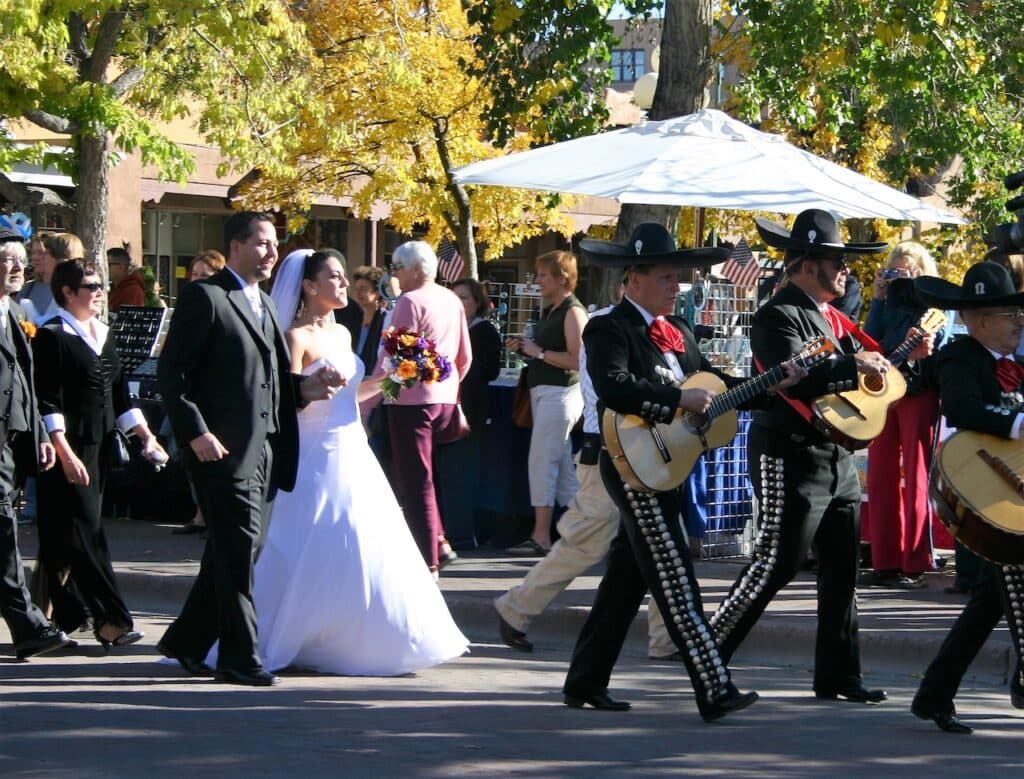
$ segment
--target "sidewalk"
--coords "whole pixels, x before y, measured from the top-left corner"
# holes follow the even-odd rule
[[[928,573],[928,588],[912,591],[865,589],[859,592],[860,640],[864,673],[879,670],[921,674],[966,601],[966,596],[945,594],[944,588],[952,583],[952,572]],[[107,520],[105,525],[119,581],[130,607],[174,613],[184,600],[198,569],[205,541],[198,537],[172,535],[172,525],[136,520]],[[503,556],[500,550],[485,549],[464,554],[443,572],[440,584],[455,620],[472,641],[498,643],[497,620],[491,601],[523,578],[536,560]],[[801,574],[773,602],[737,655],[736,661],[812,668],[816,620],[815,582],[812,574]],[[580,578],[530,626],[529,636],[539,647],[571,649],[590,607],[600,576],[599,568]],[[741,569],[742,560],[701,561],[695,566],[708,612],[716,608]],[[1012,672],[1012,650],[1007,629],[1001,623],[971,668],[971,676],[1002,679]],[[642,614],[634,624],[623,653],[634,656],[646,656],[646,617]],[[38,543],[34,526],[19,526],[20,547],[27,568],[32,567]]]

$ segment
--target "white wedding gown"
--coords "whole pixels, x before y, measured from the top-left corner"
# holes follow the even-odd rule
[[[333,399],[311,403],[299,413],[300,452],[297,482],[292,493],[278,492],[264,546],[254,570],[254,595],[260,652],[266,670],[293,667],[346,675],[395,676],[435,665],[467,653],[468,641],[458,629],[410,533],[398,503],[370,447],[360,421],[356,392],[365,369],[352,351],[339,349],[329,360],[349,381]],[[326,362],[320,359],[303,370],[308,376]]]

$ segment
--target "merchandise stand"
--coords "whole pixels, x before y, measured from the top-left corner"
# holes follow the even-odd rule
[[[739,412],[739,432],[730,444],[708,454],[694,469],[704,468],[707,499],[707,514],[698,521],[705,533],[701,541],[701,553],[703,558],[721,558],[748,555],[752,547],[755,531],[752,519],[755,513],[754,497],[748,474],[747,451],[747,433],[751,418],[750,412]],[[757,306],[757,285],[738,286],[731,283],[698,281],[688,293],[686,311],[691,325],[703,325],[711,329],[711,337],[701,342],[701,350],[711,364],[731,375],[745,377],[750,375],[751,354],[749,336],[751,320]],[[701,481],[698,473],[694,478],[699,486]]]

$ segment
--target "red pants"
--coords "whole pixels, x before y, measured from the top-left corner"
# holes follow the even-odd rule
[[[878,570],[899,569],[908,574],[917,574],[934,568],[931,532],[932,512],[928,497],[930,459],[938,412],[938,396],[933,391],[917,395],[907,395],[890,408],[883,431],[871,444],[868,450],[867,486],[870,510],[870,538],[873,569]]]
[[[433,452],[435,444],[448,443],[457,437],[453,426],[457,419],[455,404],[404,405],[387,405],[389,430],[392,449],[392,485],[397,499],[403,510],[406,521],[427,565],[436,571],[438,564],[438,537],[444,530],[435,492],[433,469]]]

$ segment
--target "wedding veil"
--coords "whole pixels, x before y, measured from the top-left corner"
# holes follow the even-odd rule
[[[299,249],[289,253],[282,262],[275,276],[271,296],[277,307],[281,326],[286,330],[291,327],[296,315],[301,298],[303,273],[306,259],[313,254],[313,250],[307,249]]]

